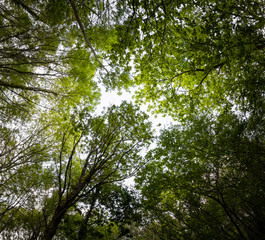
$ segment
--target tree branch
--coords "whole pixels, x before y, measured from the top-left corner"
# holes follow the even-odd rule
[[[83,25],[79,16],[77,9],[75,5],[74,0],[69,0],[70,3],[75,15],[75,17],[80,28],[84,37],[86,43],[92,52],[96,60],[100,65],[103,69],[105,69],[107,73],[109,73],[108,71],[100,61],[98,58],[98,57],[93,47],[88,39],[88,38]]]
[[[52,93],[50,94],[58,95],[58,93],[51,90],[37,87],[31,87],[25,86],[18,84],[8,83],[1,80],[0,81],[0,86],[4,86],[9,88],[25,90],[39,92]]]

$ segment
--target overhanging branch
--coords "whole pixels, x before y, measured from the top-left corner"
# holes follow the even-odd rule
[[[74,0],[69,0],[70,3],[75,15],[75,17],[80,28],[84,37],[86,43],[92,52],[96,60],[100,65],[101,67],[105,69],[108,74],[108,71],[100,61],[93,47],[88,39],[88,38],[83,25],[80,18],[76,7],[75,4]]]
[[[0,86],[3,86],[8,88],[17,89],[32,91],[39,92],[43,92],[52,94],[57,95],[58,95],[58,93],[51,90],[37,87],[31,87],[18,84],[8,83],[1,80],[0,81]]]

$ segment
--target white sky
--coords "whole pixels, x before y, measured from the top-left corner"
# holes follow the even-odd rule
[[[101,86],[102,91],[101,102],[99,106],[97,106],[97,108],[96,112],[99,113],[103,110],[104,107],[108,107],[113,104],[117,105],[121,104],[123,100],[134,102],[134,99],[132,98],[133,94],[132,92],[130,93],[123,90],[122,95],[118,95],[118,91],[114,91],[106,92],[104,88],[102,87]],[[150,116],[150,119],[149,119],[152,123],[153,124],[153,128],[157,130],[158,133],[159,129],[163,128],[175,122],[176,123],[171,117],[163,117],[161,113],[156,117],[150,114],[152,113],[148,112],[147,111],[147,105],[142,105],[141,104],[140,109],[145,112]],[[161,126],[160,127],[157,125],[161,124]]]

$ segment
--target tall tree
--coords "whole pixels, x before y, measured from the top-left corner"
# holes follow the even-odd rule
[[[86,113],[81,113],[79,123],[73,127],[69,126],[66,131],[62,133],[62,141],[61,149],[56,153],[57,183],[57,190],[53,195],[50,201],[54,201],[56,207],[47,223],[42,239],[52,239],[62,219],[69,208],[76,204],[79,199],[87,195],[96,188],[109,182],[119,181],[131,175],[141,165],[142,158],[139,154],[139,150],[150,142],[151,138],[151,134],[150,123],[147,122],[147,115],[140,112],[137,108],[125,102],[119,107],[113,106],[109,108],[105,115],[99,117],[91,118]]]
[[[160,223],[166,231],[159,232],[170,239],[177,234],[178,239],[263,239],[265,218],[264,197],[264,151],[264,125],[262,130],[255,125],[232,114],[225,114],[217,119],[212,119],[208,116],[198,116],[187,126],[173,126],[169,129],[162,132],[158,147],[149,154],[150,163],[143,171],[138,179],[145,198],[145,206]]]
[[[96,116],[92,117],[89,112],[85,110],[79,113],[74,115],[71,121],[66,120],[57,127],[51,130],[52,133],[56,128],[56,133],[52,134],[51,143],[53,145],[46,149],[45,153],[42,158],[37,160],[35,164],[23,164],[17,168],[16,175],[9,180],[8,187],[3,189],[2,196],[11,202],[13,199],[25,198],[16,204],[12,204],[13,211],[5,215],[5,218],[10,218],[12,222],[16,223],[20,219],[25,222],[17,228],[17,232],[5,219],[2,231],[3,233],[12,238],[12,234],[19,234],[25,237],[39,238],[44,239],[52,239],[66,213],[81,200],[96,193],[95,190],[105,184],[123,180],[135,174],[144,162],[141,152],[142,148],[148,146],[152,139],[151,123],[147,121],[148,116],[130,103],[123,102],[120,106],[112,106],[101,116]],[[41,158],[40,151],[31,152],[30,159]],[[24,192],[27,196],[22,196]],[[34,222],[37,217],[38,221]],[[9,206],[6,205],[6,210]]]

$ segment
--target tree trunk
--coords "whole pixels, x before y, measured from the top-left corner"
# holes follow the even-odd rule
[[[43,240],[51,240],[54,236],[56,233],[58,226],[60,223],[65,213],[68,208],[66,207],[64,207],[58,206],[56,209],[51,221],[50,222],[47,227],[42,237],[40,238]]]
[[[92,212],[95,206],[96,201],[98,197],[100,191],[100,187],[98,187],[97,186],[96,191],[92,197],[92,201],[91,201],[89,210],[86,215],[84,220],[82,222],[80,226],[80,228],[78,234],[78,240],[85,240],[87,235],[87,225],[90,218],[92,214]]]
[[[58,226],[63,218],[68,209],[75,203],[77,198],[86,185],[86,184],[90,182],[92,177],[95,172],[93,169],[84,179],[81,179],[71,192],[66,195],[68,196],[63,197],[59,203],[56,209],[52,218],[44,232],[42,238],[41,236],[41,240],[51,240],[54,236],[56,233]]]

